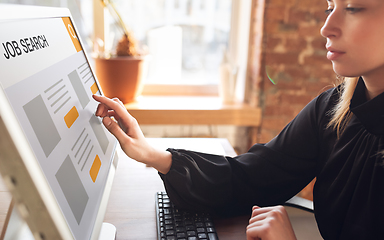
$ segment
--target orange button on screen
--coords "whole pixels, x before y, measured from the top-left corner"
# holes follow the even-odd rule
[[[64,118],[66,124],[68,128],[70,128],[79,116],[79,114],[75,106],[66,114],[66,116]]]
[[[101,166],[101,161],[98,155],[96,155],[96,156],[93,163],[89,173],[90,173],[91,179],[92,177],[93,182],[95,182]]]
[[[99,89],[96,83],[96,81],[91,87],[92,94],[94,94],[99,91]]]

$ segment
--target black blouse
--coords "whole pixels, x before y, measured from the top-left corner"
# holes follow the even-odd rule
[[[197,210],[211,211],[218,214],[227,215],[250,213],[253,205],[266,206],[281,204],[296,194],[313,179],[317,178],[314,189],[314,199],[315,215],[320,232],[324,239],[384,239],[384,153],[380,153],[384,148],[384,93],[367,102],[365,83],[360,78],[350,105],[353,116],[341,137],[338,140],[334,130],[327,127],[330,117],[329,111],[333,108],[339,97],[339,88],[334,88],[323,93],[313,100],[272,140],[265,144],[256,144],[246,153],[233,158],[206,154],[183,150],[167,149],[172,153],[173,161],[170,171],[166,175],[160,174],[170,198],[179,207]]]

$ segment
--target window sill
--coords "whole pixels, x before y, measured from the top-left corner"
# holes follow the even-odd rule
[[[165,125],[169,124],[182,125],[225,125],[248,126],[255,127],[260,126],[261,120],[261,108],[255,108],[243,103],[223,104],[219,97],[197,96],[140,96],[136,102],[126,104],[125,106],[132,116],[136,118],[139,124],[152,124],[154,125],[161,124]]]
[[[142,95],[155,96],[153,95],[160,96],[219,96],[218,89],[218,85],[211,84],[205,85],[192,85],[186,84],[182,85],[178,84],[145,84],[143,90]]]

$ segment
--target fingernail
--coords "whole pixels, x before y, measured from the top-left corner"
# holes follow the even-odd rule
[[[110,117],[104,117],[103,120],[103,122],[105,126],[109,126],[110,125],[112,121]]]

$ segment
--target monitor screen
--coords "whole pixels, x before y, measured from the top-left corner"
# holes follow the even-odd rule
[[[58,17],[44,17],[4,19],[0,19],[0,84],[3,89],[10,104],[42,170],[73,234],[76,239],[90,239],[96,219],[116,145],[116,140],[103,126],[100,120],[94,114],[97,104],[92,98],[92,94],[102,94],[89,64],[70,16],[60,16]]]

